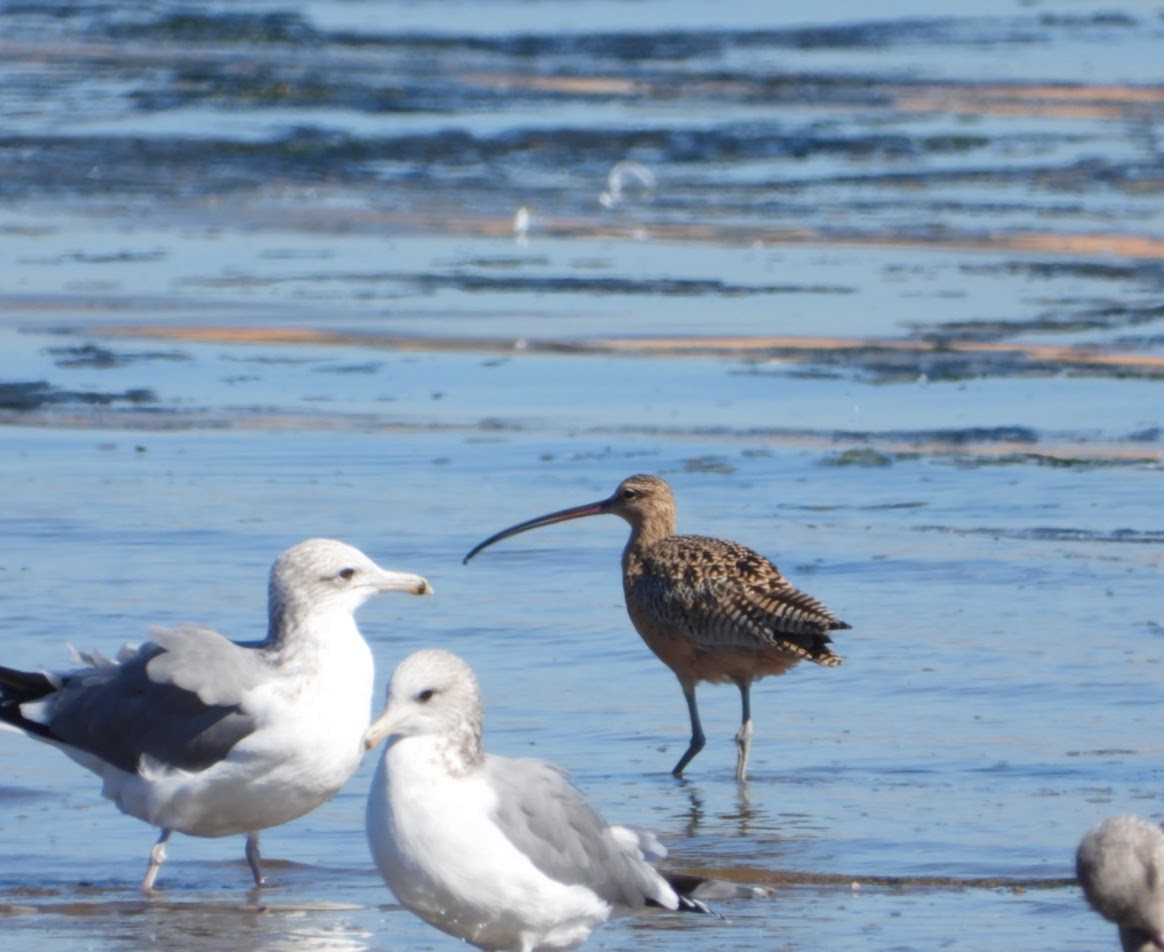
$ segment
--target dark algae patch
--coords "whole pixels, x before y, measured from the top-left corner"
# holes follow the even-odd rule
[[[120,405],[138,406],[156,403],[158,399],[153,391],[146,389],[131,389],[120,392],[78,391],[57,388],[44,381],[30,382],[0,382],[0,411],[28,412],[53,407],[73,405],[98,406],[102,407]]]
[[[56,365],[63,368],[75,368],[113,369],[144,361],[186,361],[190,357],[179,352],[118,352],[104,346],[89,343],[73,346],[50,347],[45,349],[53,358]]]

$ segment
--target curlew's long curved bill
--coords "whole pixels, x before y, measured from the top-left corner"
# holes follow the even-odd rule
[[[600,501],[558,511],[525,521],[505,529],[491,536],[475,546],[463,559],[464,565],[480,551],[497,542],[525,531],[556,523],[584,517],[608,513],[611,499],[605,499]]]

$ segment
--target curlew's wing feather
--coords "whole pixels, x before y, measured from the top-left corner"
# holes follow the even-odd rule
[[[649,547],[642,555],[642,571],[629,582],[638,603],[648,605],[659,621],[682,631],[695,642],[709,647],[774,648],[826,666],[840,665],[841,659],[831,651],[829,631],[849,627],[817,600],[793,587],[767,558],[737,543],[699,536],[670,536]]]

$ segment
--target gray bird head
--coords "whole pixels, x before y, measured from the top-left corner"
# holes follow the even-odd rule
[[[1079,845],[1076,859],[1077,875],[1086,897],[1096,911],[1118,925],[1122,947],[1127,952],[1164,949],[1164,830],[1153,822],[1134,815],[1123,815],[1109,818],[1086,834]]]

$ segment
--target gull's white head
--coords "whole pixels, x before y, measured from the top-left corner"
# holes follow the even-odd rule
[[[336,611],[352,613],[369,598],[381,592],[404,592],[414,594],[432,594],[432,589],[426,579],[418,575],[383,569],[355,547],[330,539],[310,539],[296,545],[282,553],[272,566],[269,583],[270,636],[274,637],[285,628],[287,623],[309,615]]]
[[[481,737],[483,716],[481,695],[476,677],[467,663],[455,654],[442,649],[423,649],[410,655],[398,665],[389,682],[386,705],[382,714],[371,725],[365,735],[365,745],[369,750],[385,737],[400,739],[424,736],[437,737],[439,748],[449,756],[451,767],[465,770],[479,762],[483,756]]]

